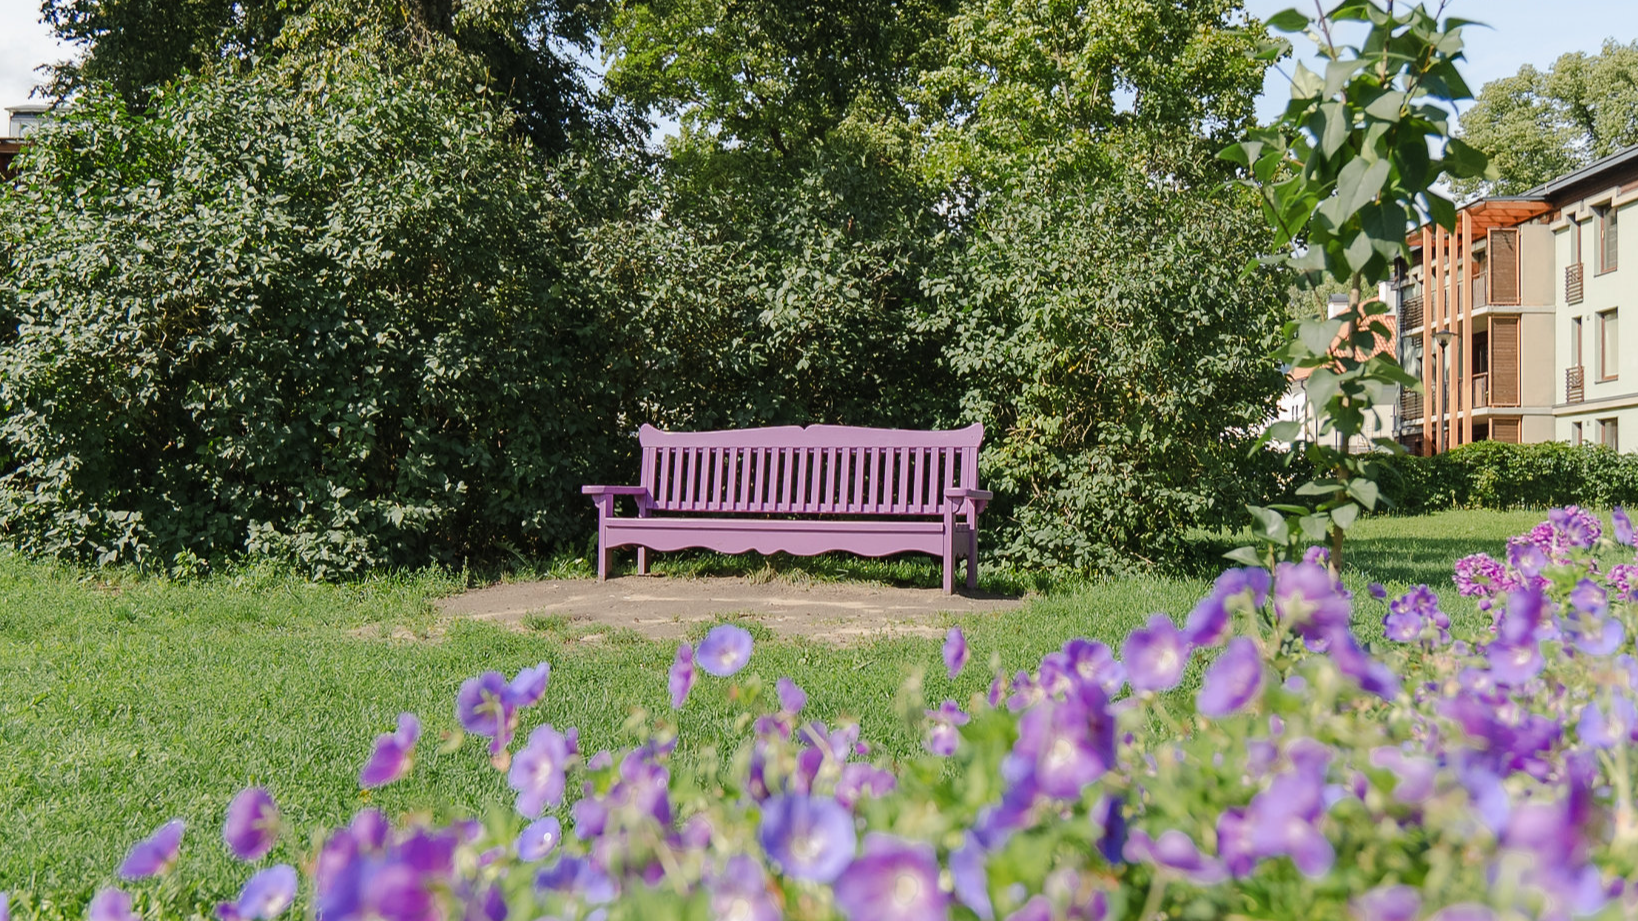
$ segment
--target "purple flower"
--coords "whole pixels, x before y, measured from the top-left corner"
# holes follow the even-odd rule
[[[1226,649],[1206,671],[1197,698],[1198,713],[1212,717],[1226,716],[1244,707],[1260,693],[1263,679],[1262,659],[1254,641],[1246,637],[1237,637],[1229,641]]]
[[[1596,517],[1575,505],[1549,511],[1549,521],[1568,546],[1580,549],[1590,549],[1602,534],[1602,527]]]
[[[270,921],[282,914],[294,903],[298,885],[298,876],[294,868],[286,864],[280,864],[255,873],[247,882],[235,902],[218,904],[216,915],[224,921]]]
[[[239,792],[229,804],[223,830],[224,841],[236,858],[245,861],[255,861],[266,855],[274,845],[278,833],[279,813],[269,793],[261,787],[249,787]]]
[[[508,685],[507,692],[511,706],[516,709],[532,706],[543,698],[550,674],[550,667],[548,663],[542,662],[535,666],[521,670]]]
[[[1190,644],[1196,646],[1215,645],[1227,638],[1234,612],[1255,610],[1265,604],[1270,586],[1270,576],[1267,570],[1260,568],[1226,569],[1217,579],[1210,594],[1196,605],[1186,621],[1184,632]]]
[[[359,783],[363,788],[373,788],[397,781],[408,774],[413,764],[413,750],[420,734],[420,723],[414,713],[404,712],[399,715],[395,732],[380,734],[375,741],[371,756],[360,772]]]
[[[546,723],[532,731],[525,747],[519,751],[508,772],[508,785],[518,793],[516,808],[520,814],[532,818],[539,816],[545,804],[561,805],[565,786],[565,774],[572,752],[568,738]]]
[[[1416,921],[1421,907],[1421,896],[1415,888],[1403,885],[1376,888],[1354,899],[1352,905],[1354,918],[1358,921]]]
[[[523,829],[515,843],[515,850],[519,859],[528,862],[534,862],[542,859],[551,853],[561,841],[562,835],[561,823],[556,817],[548,816],[531,823]]]
[[[105,888],[98,891],[91,901],[88,910],[89,921],[141,921],[132,910],[132,900],[129,894],[117,888]]]
[[[696,673],[692,647],[686,642],[679,646],[673,663],[668,674],[668,688],[673,709],[682,709],[696,680]]]
[[[1393,792],[1394,799],[1411,805],[1422,803],[1433,795],[1438,765],[1431,759],[1418,756],[1407,756],[1400,749],[1389,746],[1383,746],[1371,750],[1369,762],[1372,766],[1389,770],[1396,776],[1398,782]]]
[[[959,674],[969,659],[969,651],[966,639],[963,632],[959,626],[954,626],[949,629],[942,648],[943,661],[946,665],[949,678],[953,681]]]
[[[852,809],[857,801],[867,794],[873,798],[884,796],[896,788],[896,778],[892,773],[864,763],[855,762],[844,765],[834,788],[834,796],[845,808]]]
[[[1190,653],[1190,647],[1182,632],[1163,614],[1154,614],[1144,628],[1132,632],[1122,646],[1122,656],[1127,672],[1127,679],[1135,691],[1164,691],[1175,687],[1180,681]]]
[[[1313,565],[1326,565],[1329,561],[1329,552],[1327,548],[1319,545],[1315,545],[1307,548],[1304,553],[1302,559],[1302,564]]]
[[[1612,517],[1615,540],[1623,545],[1631,547],[1635,545],[1634,529],[1632,522],[1622,506],[1615,506],[1612,510]]]
[[[1508,546],[1509,565],[1521,577],[1518,581],[1524,585],[1535,585],[1540,583],[1540,573],[1549,565],[1550,559],[1542,544],[1528,539],[1516,537],[1509,539]]]
[[[1003,774],[1012,784],[1030,780],[1039,792],[1048,796],[1066,799],[1078,798],[1083,788],[1098,779],[1115,764],[1114,743],[1114,723],[1100,691],[1094,686],[1082,689],[1081,694],[1062,701],[1044,700],[1029,709],[1019,721],[1019,735],[1003,766]]]
[[[1577,724],[1577,733],[1583,744],[1596,749],[1609,749],[1638,740],[1638,712],[1631,700],[1624,695],[1618,693],[1612,698],[1608,718],[1597,702],[1588,703],[1583,709]]]
[[[1538,675],[1544,667],[1545,662],[1538,645],[1532,638],[1515,643],[1497,642],[1486,648],[1486,657],[1490,667],[1490,673],[1496,682],[1503,685],[1514,686],[1524,684]]]
[[[9,893],[5,892],[0,892],[0,921],[10,921],[11,915],[10,916]]]
[[[1349,627],[1351,618],[1351,606],[1347,597],[1339,588],[1327,568],[1308,562],[1296,564],[1286,562],[1277,565],[1274,580],[1274,606],[1281,625],[1295,630],[1307,640],[1326,639],[1337,629]]]
[[[848,866],[835,881],[833,888],[835,903],[849,921],[941,921],[949,916],[949,897],[938,887],[939,866],[931,846],[875,833],[867,836],[862,855]]]
[[[735,921],[779,921],[781,914],[768,890],[766,875],[760,865],[748,855],[739,854],[729,859],[722,873],[708,875],[704,881],[710,895],[711,917]]]
[[[958,745],[960,736],[958,727],[965,725],[969,720],[968,714],[961,711],[954,700],[945,700],[938,710],[925,710],[925,716],[929,722],[927,739],[923,743],[930,753],[943,757],[948,757],[954,753]]]
[[[1437,595],[1427,585],[1419,585],[1389,604],[1390,612],[1383,620],[1387,638],[1396,642],[1408,643],[1417,641],[1430,625],[1436,630],[1438,642],[1444,644],[1449,642],[1449,617],[1440,609]]]
[[[1502,563],[1482,553],[1459,559],[1454,566],[1453,581],[1463,597],[1488,596],[1516,587]]]
[[[719,625],[711,630],[699,645],[697,660],[700,667],[713,676],[724,678],[732,676],[745,667],[752,653],[753,641],[751,634],[743,628],[732,625]]]
[[[1098,686],[1107,698],[1117,695],[1126,682],[1126,672],[1124,666],[1114,658],[1113,652],[1104,643],[1079,638],[1068,641],[1061,649],[1068,673],[1072,675],[1076,684],[1092,684]]]
[[[1181,831],[1172,829],[1162,833],[1158,839],[1152,839],[1143,830],[1133,830],[1130,834],[1124,852],[1125,859],[1134,862],[1146,862],[1174,872],[1199,885],[1208,886],[1223,881],[1228,875],[1222,863],[1201,853],[1193,841]]]
[[[1307,739],[1292,741],[1288,749],[1293,768],[1273,778],[1268,788],[1254,797],[1247,810],[1246,821],[1252,851],[1259,857],[1288,856],[1305,876],[1316,878],[1327,874],[1335,860],[1334,848],[1316,826],[1325,810],[1324,792],[1326,769],[1331,754],[1325,746]]]
[[[488,671],[463,683],[456,696],[456,715],[462,727],[468,732],[491,738],[490,753],[496,756],[507,747],[516,728],[517,717],[507,683],[503,675],[495,671]]]
[[[951,874],[955,897],[984,921],[994,921],[994,911],[992,901],[989,895],[985,853],[971,832],[967,832],[961,847],[951,852],[948,863]]]
[[[1255,867],[1258,857],[1251,843],[1250,830],[1247,826],[1245,809],[1226,809],[1219,817],[1216,826],[1218,852],[1226,870],[1236,878],[1242,878],[1250,874]]]
[[[174,819],[160,827],[150,837],[139,842],[133,847],[117,872],[126,880],[136,880],[167,873],[174,865],[179,855],[180,844],[185,824],[179,819]]]
[[[776,695],[780,704],[781,711],[792,716],[799,714],[805,707],[807,700],[807,695],[804,690],[788,677],[782,677],[776,680]]]
[[[852,814],[834,799],[799,795],[771,797],[764,805],[757,836],[764,850],[785,875],[795,879],[828,883],[836,880],[852,861],[857,841]]]

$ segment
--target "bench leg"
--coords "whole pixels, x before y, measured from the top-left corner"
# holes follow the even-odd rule
[[[976,530],[968,530],[968,552],[966,570],[967,587],[969,591],[977,589],[977,569],[978,563]]]
[[[647,547],[639,547],[637,550],[637,574],[642,575],[649,575],[649,551]]]
[[[597,563],[598,581],[603,582],[607,580],[613,561],[613,549],[607,546],[600,541],[598,549],[598,559]]]

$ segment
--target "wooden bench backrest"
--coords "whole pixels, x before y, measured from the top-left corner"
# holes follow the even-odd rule
[[[977,453],[985,430],[976,423],[962,430],[920,431],[822,425],[686,433],[666,432],[644,424],[639,433],[642,450],[641,485],[649,489],[656,510],[682,512],[733,512],[779,514],[941,515],[945,487],[977,488]]]

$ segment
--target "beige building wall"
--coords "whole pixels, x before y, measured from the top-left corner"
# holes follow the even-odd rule
[[[1621,194],[1612,189],[1566,205],[1565,218],[1554,223],[1555,253],[1565,267],[1571,263],[1571,234],[1579,232],[1584,294],[1582,302],[1570,305],[1560,270],[1555,316],[1555,440],[1602,443],[1611,432],[1619,450],[1638,448],[1638,347],[1638,261],[1638,191]],[[1617,265],[1612,269],[1599,272],[1599,229],[1597,208],[1614,207],[1617,212]],[[1580,319],[1580,348],[1585,394],[1581,402],[1569,403],[1565,374],[1574,364],[1576,319]],[[1615,340],[1607,357],[1614,359],[1606,366],[1601,331],[1606,329],[1607,316],[1615,318]]]

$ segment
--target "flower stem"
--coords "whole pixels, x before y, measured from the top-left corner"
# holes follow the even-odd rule
[[[1162,904],[1167,883],[1166,874],[1157,869],[1151,879],[1144,905],[1138,917],[1140,921],[1148,921],[1157,916]]]

